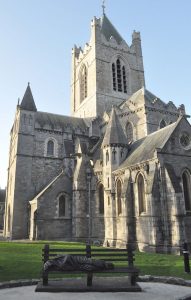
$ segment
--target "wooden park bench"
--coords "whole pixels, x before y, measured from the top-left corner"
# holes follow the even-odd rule
[[[50,270],[42,272],[43,286],[48,286],[48,279],[49,273],[55,273],[59,272],[67,274],[76,274],[87,273],[87,286],[90,287],[92,286],[93,273],[99,273],[103,274],[110,273],[114,274],[115,273],[126,275],[128,275],[129,279],[129,285],[133,287],[136,285],[136,280],[139,273],[139,269],[134,266],[134,255],[131,247],[127,245],[126,249],[117,249],[109,248],[93,247],[87,244],[84,249],[80,248],[62,248],[56,249],[58,248],[52,248],[46,244],[42,250],[42,256],[43,264],[49,260],[54,258],[59,255],[64,255],[68,254],[73,255],[84,256],[88,258],[103,260],[106,262],[112,262],[114,265],[114,269],[109,269],[100,271],[74,271],[62,270],[58,271]]]

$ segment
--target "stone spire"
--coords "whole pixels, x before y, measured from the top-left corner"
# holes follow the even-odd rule
[[[121,124],[117,115],[114,107],[113,106],[111,113],[110,119],[108,123],[104,138],[102,144],[102,148],[113,145],[123,146],[127,146],[127,139],[122,128]]]
[[[25,110],[32,111],[36,112],[37,110],[34,100],[31,90],[29,82],[28,85],[22,100],[20,105],[20,109]]]

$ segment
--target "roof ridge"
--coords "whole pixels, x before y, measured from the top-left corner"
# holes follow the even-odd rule
[[[84,118],[77,117],[73,116],[65,115],[54,113],[45,112],[41,111],[36,112],[39,113],[37,114],[41,113],[54,116],[65,117],[72,119],[82,120],[84,123]]]

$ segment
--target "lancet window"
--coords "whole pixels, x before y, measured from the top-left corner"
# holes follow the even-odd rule
[[[117,212],[119,216],[122,212],[122,203],[121,199],[122,193],[122,185],[120,180],[117,181],[117,187],[116,185],[117,189]]]
[[[139,214],[146,212],[146,208],[145,193],[145,188],[144,179],[142,175],[143,174],[139,174],[137,180],[138,195],[139,209]]]

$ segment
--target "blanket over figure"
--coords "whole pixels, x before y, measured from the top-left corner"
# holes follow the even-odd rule
[[[69,271],[99,271],[111,269],[114,269],[114,265],[112,263],[108,263],[103,260],[95,260],[84,256],[72,255],[68,254],[68,255],[57,256],[55,259],[49,260],[44,264],[44,271],[54,270],[56,271],[60,271],[64,270]]]

